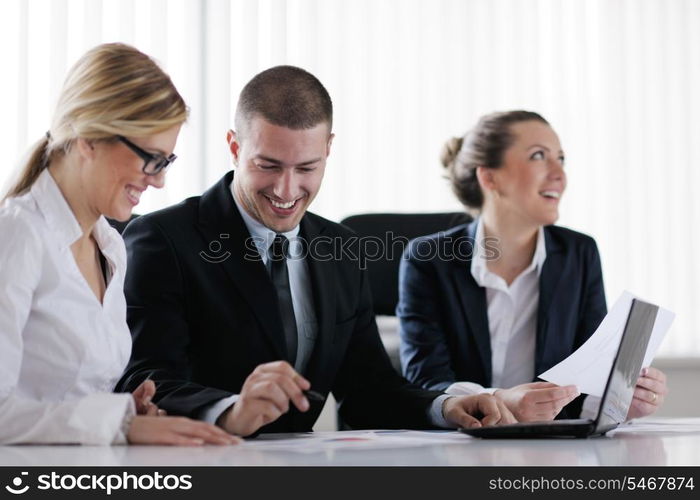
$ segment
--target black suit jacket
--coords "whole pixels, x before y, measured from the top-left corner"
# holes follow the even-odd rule
[[[396,314],[400,317],[401,358],[404,374],[410,380],[426,388],[444,390],[456,381],[471,381],[490,388],[492,379],[491,350],[485,288],[478,286],[471,273],[471,252],[477,225],[476,221],[443,232],[412,240],[405,252],[400,267],[400,296]],[[535,373],[540,374],[567,357],[591,336],[607,313],[599,254],[594,240],[588,236],[558,226],[546,226],[544,230],[546,257],[540,276],[540,293],[537,317]],[[559,416],[570,418],[579,415],[583,398],[577,398]]]
[[[202,410],[221,399],[240,392],[244,381],[259,364],[287,358],[286,346],[274,288],[231,196],[232,171],[202,195],[134,220],[123,233],[129,258],[125,286],[129,324],[134,340],[132,358],[118,388],[131,391],[148,376],[157,384],[156,404],[170,413],[198,418]],[[394,371],[378,335],[366,274],[355,261],[335,254],[344,244],[346,250],[358,250],[352,231],[308,212],[301,221],[300,234],[308,244],[308,261],[318,323],[318,336],[305,374],[313,389],[325,395],[331,390],[339,403],[340,416],[353,428],[430,428],[427,412],[431,402],[440,393],[413,386]],[[310,410],[302,414],[294,409],[262,429],[263,433],[310,431],[323,406],[312,401]]]

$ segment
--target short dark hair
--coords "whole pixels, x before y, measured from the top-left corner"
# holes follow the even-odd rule
[[[495,112],[481,117],[476,126],[463,137],[452,138],[446,142],[441,153],[441,161],[447,172],[453,191],[462,204],[470,208],[478,209],[482,207],[484,199],[476,174],[476,168],[480,166],[493,169],[501,167],[504,153],[513,142],[514,138],[511,126],[517,123],[529,121],[538,121],[550,125],[540,114],[531,111],[515,110],[517,111]]]
[[[312,128],[321,123],[328,123],[330,130],[332,126],[332,101],[326,89],[316,77],[303,69],[294,66],[284,65],[270,68],[258,74],[246,84],[240,94],[235,116],[235,126],[239,134],[244,131],[246,126],[255,115],[260,116],[272,124],[298,130]]]

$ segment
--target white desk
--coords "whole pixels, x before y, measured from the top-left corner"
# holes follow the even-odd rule
[[[0,466],[113,466],[250,465],[255,466],[318,465],[451,466],[489,465],[533,466],[540,465],[594,466],[598,465],[653,466],[657,465],[700,466],[700,419],[684,420],[690,424],[684,432],[628,430],[608,437],[586,439],[480,440],[457,433],[446,434],[438,442],[416,445],[399,445],[395,443],[381,448],[361,442],[333,442],[332,439],[352,437],[354,434],[330,432],[314,433],[313,437],[328,439],[328,446],[304,451],[303,441],[310,435],[267,435],[240,446],[222,447],[208,446],[199,448],[134,446],[0,446]],[[664,423],[672,423],[672,419],[664,419]]]

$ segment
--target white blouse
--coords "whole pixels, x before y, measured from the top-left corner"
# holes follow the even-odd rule
[[[123,240],[102,216],[97,222],[93,234],[107,262],[111,276],[101,305],[80,271],[69,247],[83,234],[81,228],[49,171],[45,170],[26,194],[7,200],[0,208],[0,443],[64,443],[105,444],[126,442],[121,428],[123,420],[135,412],[132,395],[111,393],[130,357],[131,339],[126,321],[126,304],[123,292],[126,256]]]
[[[502,277],[490,271],[487,266],[485,235],[482,218],[478,222],[475,237],[474,254],[471,264],[471,273],[478,285],[486,289],[487,314],[492,354],[492,387],[486,388],[474,382],[455,382],[445,391],[449,394],[466,394],[493,393],[499,388],[509,388],[520,384],[532,382],[534,377],[537,318],[537,308],[539,301],[539,279],[542,267],[546,259],[546,252],[543,228],[539,228],[535,251],[530,265],[517,276],[509,286]]]

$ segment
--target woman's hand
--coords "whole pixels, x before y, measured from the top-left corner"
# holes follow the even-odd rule
[[[666,376],[662,371],[652,367],[642,369],[641,375],[637,381],[632,402],[628,411],[627,419],[639,418],[653,414],[663,403],[668,392],[668,388],[666,382]]]
[[[564,407],[578,396],[579,392],[575,385],[561,386],[547,382],[535,382],[520,385],[507,389],[500,389],[494,392],[494,396],[501,399],[519,422],[552,420]]]
[[[130,425],[127,437],[129,444],[169,445],[182,446],[197,446],[205,444],[222,445],[231,445],[240,443],[242,440],[209,423],[194,420],[184,417],[156,416],[136,415]]]
[[[142,415],[157,416],[166,415],[165,411],[160,409],[151,401],[156,392],[156,388],[155,384],[152,380],[147,379],[138,386],[132,393],[135,404],[137,415]]]

